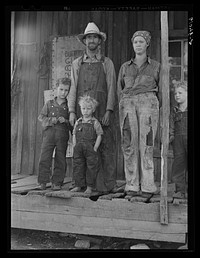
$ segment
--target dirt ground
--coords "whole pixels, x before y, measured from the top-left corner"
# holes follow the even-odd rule
[[[54,232],[40,231],[36,230],[22,229],[12,228],[10,238],[11,242],[10,243],[10,252],[17,250],[38,250],[70,250],[74,251],[78,249],[74,244],[79,240],[89,240],[90,246],[87,250],[94,250],[96,249],[101,250],[105,249],[116,250],[121,250],[130,249],[131,246],[139,244],[144,244],[151,249],[158,249],[162,250],[165,249],[176,250],[180,247],[185,245],[182,243],[161,242],[157,241],[149,241],[130,239],[119,238],[99,236],[87,236],[83,235]]]

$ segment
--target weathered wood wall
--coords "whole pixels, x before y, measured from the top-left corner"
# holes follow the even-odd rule
[[[102,48],[104,54],[113,60],[117,74],[122,63],[130,59],[133,53],[131,41],[132,34],[137,30],[149,30],[152,35],[152,42],[149,51],[149,55],[160,62],[160,11],[58,11],[54,11],[24,12],[17,11],[14,16],[14,33],[12,34],[14,38],[13,55],[13,80],[11,88],[11,173],[34,174],[38,174],[38,163],[42,138],[41,131],[41,126],[37,118],[44,102],[43,91],[49,89],[50,82],[51,40],[56,36],[61,36],[76,35],[83,32],[89,21],[94,21],[100,29],[107,34],[107,39]],[[176,33],[175,27],[179,37],[187,37],[187,12],[174,12],[169,12],[169,36],[174,37]],[[116,155],[117,171],[117,175],[119,179],[124,179],[123,160],[120,144],[120,134],[118,126],[116,131],[117,151]],[[155,149],[155,171],[157,179],[159,179],[160,171],[160,151],[159,130],[158,132]],[[170,153],[169,162],[169,170],[173,157]],[[117,118],[115,123],[118,125]],[[180,19],[177,20],[177,14]]]

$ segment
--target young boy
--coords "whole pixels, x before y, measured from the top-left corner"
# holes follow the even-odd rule
[[[175,89],[174,93],[175,99],[178,105],[175,107],[173,109],[170,116],[170,130],[169,128],[170,135],[169,142],[172,142],[173,148],[174,157],[174,161],[172,167],[172,182],[174,182],[176,186],[176,191],[173,197],[180,198],[187,198],[187,82],[180,82],[173,88]]]
[[[56,97],[52,100],[47,101],[45,105],[44,105],[38,118],[42,122],[43,132],[43,140],[41,148],[41,153],[39,163],[39,169],[38,182],[42,191],[46,189],[46,184],[51,181],[52,183],[52,190],[60,190],[63,183],[66,171],[66,152],[68,144],[70,126],[69,121],[69,115],[67,101],[66,97],[68,95],[71,83],[70,79],[66,78],[62,78],[57,81]],[[54,171],[52,177],[50,178],[51,173],[52,159],[54,149],[55,147],[55,154]]]
[[[98,148],[101,142],[103,131],[101,126],[99,122],[93,115],[98,104],[96,100],[89,96],[80,97],[79,103],[81,111],[82,116],[76,122],[74,126],[73,135],[73,144],[74,148],[73,165],[73,176],[75,183],[75,187],[70,191],[76,192],[81,191],[82,188],[87,187],[84,193],[91,194],[93,189],[95,188],[96,179],[99,168]]]

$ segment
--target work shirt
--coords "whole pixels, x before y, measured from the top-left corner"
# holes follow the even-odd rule
[[[118,96],[119,100],[123,97],[128,97],[139,94],[139,93],[152,92],[156,92],[160,91],[160,84],[159,86],[160,78],[160,71],[161,67],[160,63],[147,57],[147,59],[142,65],[140,68],[134,63],[134,59],[133,58],[129,61],[125,62],[121,67],[119,73],[117,86],[118,90]]]
[[[101,62],[102,58],[102,56],[100,52],[96,54],[94,58],[90,58],[85,51],[84,55],[79,57],[72,62],[71,73],[71,86],[70,91],[68,97],[68,102],[69,112],[74,112],[75,114],[76,106],[76,98],[77,90],[78,78],[80,69],[82,62],[85,63],[92,63]],[[115,101],[116,81],[116,76],[114,67],[113,63],[111,59],[107,57],[104,57],[103,60],[104,60],[102,63],[105,74],[107,87],[107,99],[106,110],[110,110],[113,111],[114,109]]]
[[[44,105],[38,117],[38,119],[41,123],[42,121],[42,126],[44,130],[48,127],[56,126],[54,125],[56,124],[52,123],[52,118],[56,118],[63,117],[67,120],[63,123],[61,123],[58,121],[56,125],[57,126],[65,128],[68,126],[69,128],[69,114],[68,109],[67,100],[61,104],[59,105],[57,102],[57,97],[56,97],[52,100],[48,100]]]

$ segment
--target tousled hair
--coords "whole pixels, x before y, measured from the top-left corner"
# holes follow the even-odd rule
[[[174,86],[174,91],[178,88],[183,88],[186,92],[187,90],[187,81],[181,81],[177,82]]]
[[[84,95],[84,96],[79,97],[79,106],[82,106],[84,104],[91,104],[94,111],[98,105],[98,103],[95,99],[88,95]]]
[[[63,78],[61,78],[57,79],[56,83],[56,87],[58,87],[60,84],[67,85],[71,86],[71,80],[69,78],[65,77]]]

